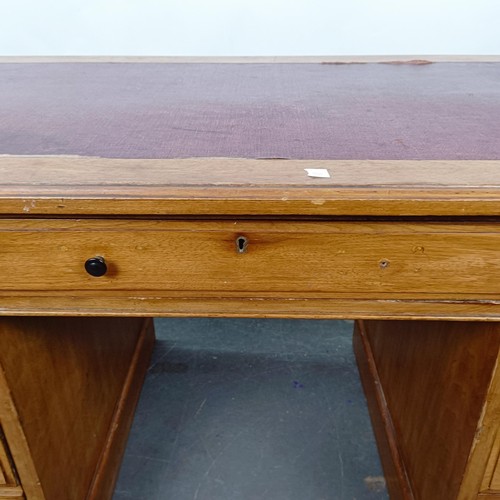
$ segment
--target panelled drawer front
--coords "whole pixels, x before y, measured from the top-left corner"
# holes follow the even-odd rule
[[[363,296],[385,294],[434,294],[478,296],[500,294],[500,233],[495,225],[408,224],[343,222],[165,221],[83,220],[79,221],[39,220],[21,221],[5,220],[0,223],[0,289],[22,291],[49,290],[126,290],[273,293],[283,292],[298,293],[303,296],[325,293]],[[92,277],[84,269],[85,260],[98,256],[104,257],[109,270],[103,277]],[[246,248],[238,248],[237,239],[242,235],[248,242]]]
[[[0,426],[0,500],[7,498],[11,499],[16,498],[24,498],[22,488],[19,486],[17,478],[9,452],[6,443],[5,437]]]

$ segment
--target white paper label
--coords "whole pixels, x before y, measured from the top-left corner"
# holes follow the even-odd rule
[[[307,168],[305,169],[304,169],[309,177],[320,178],[330,178],[329,170],[325,169]]]

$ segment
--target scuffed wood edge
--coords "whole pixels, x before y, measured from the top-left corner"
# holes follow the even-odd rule
[[[489,302],[469,303],[465,301],[386,300],[336,299],[286,299],[252,298],[179,298],[138,296],[128,297],[49,296],[29,296],[0,297],[0,316],[77,316],[178,317],[296,318],[303,319],[376,319],[423,320],[500,321],[500,305]]]
[[[334,188],[344,190],[368,189],[415,190],[447,191],[451,189],[468,190],[500,190],[500,159],[492,160],[364,160],[216,157],[168,158],[159,159],[143,158],[108,158],[96,156],[61,155],[18,155],[0,154],[0,195],[22,195],[26,188],[38,188],[43,195],[52,189],[71,188],[83,189],[82,193],[120,189],[126,197],[130,190],[146,188],[150,189],[157,188],[158,194],[173,189],[219,188],[267,190]],[[328,169],[329,177],[322,178],[311,176],[306,171],[311,168]]]
[[[16,198],[8,197],[0,198],[0,216],[12,217],[27,216],[85,217],[89,216],[108,217],[146,216],[151,217],[182,216],[197,217],[201,216],[268,217],[294,216],[299,217],[355,217],[360,216],[381,217],[500,217],[500,193],[494,192],[484,193],[484,198],[469,192],[464,196],[455,196],[452,190],[448,192],[435,193],[436,198],[412,198],[411,191],[397,193],[391,198],[382,198],[383,194],[376,191],[367,194],[361,190],[344,192],[342,198],[327,200],[319,192],[307,199],[292,199],[280,200],[278,192],[262,193],[253,193],[257,199],[245,198],[243,193],[239,199],[234,189],[232,199],[225,199],[216,192],[212,198],[191,198],[187,192],[184,197],[164,199],[156,198],[144,199],[131,197],[127,198],[118,196],[106,198],[89,196],[75,197],[71,196],[43,195],[28,196]]]
[[[358,216],[500,216],[500,160],[422,161],[283,160],[230,158],[138,159],[119,159],[66,156],[34,157],[0,155],[0,214],[10,216],[17,214],[70,216],[91,215],[245,215],[272,216],[279,215]],[[333,176],[327,179],[309,178],[303,169],[310,166],[328,168]],[[138,166],[144,167],[145,178],[137,178]],[[412,176],[417,166],[419,174]]]
[[[153,322],[151,318],[146,318],[141,329],[127,376],[112,419],[108,435],[86,500],[99,500],[111,498],[118,475],[129,432],[133,419],[135,410],[149,363],[155,339]]]
[[[376,439],[390,497],[395,500],[413,500],[414,497],[403,459],[399,451],[396,434],[391,415],[387,406],[384,393],[378,373],[371,347],[362,321],[356,321],[353,339],[353,347],[361,380],[366,398],[374,432]]]
[[[309,56],[0,56],[0,63],[199,63],[256,64],[278,64],[282,63],[339,64],[384,63],[407,64],[420,64],[440,62],[500,62],[500,55],[364,55],[327,55],[323,56],[317,55]]]
[[[0,500],[8,499],[11,500],[19,499],[20,500],[25,499],[25,497],[23,491],[21,487],[8,487],[10,486],[5,487],[1,485],[0,486]]]
[[[494,498],[499,498],[493,479],[500,455],[500,438],[499,434],[500,422],[500,350],[497,354],[497,360],[492,375],[486,398],[471,449],[459,495],[457,500],[469,500],[471,492],[479,492],[481,498],[487,498],[492,493]]]

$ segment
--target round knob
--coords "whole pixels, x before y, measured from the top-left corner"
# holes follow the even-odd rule
[[[94,257],[89,259],[85,263],[85,268],[88,274],[95,277],[100,277],[106,274],[107,270],[107,266],[104,258],[100,257]]]

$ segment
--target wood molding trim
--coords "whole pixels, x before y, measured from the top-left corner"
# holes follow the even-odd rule
[[[103,498],[111,498],[117,478],[129,431],[133,420],[134,414],[148,366],[155,340],[153,319],[147,318],[144,322],[123,388],[110,426],[108,435],[88,496],[88,500],[99,500]]]
[[[372,351],[364,330],[362,321],[356,321],[353,339],[353,347],[365,394],[367,399],[374,432],[382,462],[388,490],[392,500],[413,500],[414,497],[402,457],[399,451],[394,426],[386,401],[375,363]]]
[[[45,500],[45,496],[43,492],[38,474],[32,457],[30,448],[20,420],[18,412],[6,379],[4,371],[0,364],[0,421],[9,444],[11,454],[15,464],[16,470],[22,481],[22,487],[27,497],[31,500]],[[2,491],[0,486],[0,498],[7,490]]]
[[[79,216],[219,216],[344,216],[398,217],[407,216],[500,216],[500,160],[302,160],[229,158],[133,159],[68,156],[46,156],[0,155],[0,215],[29,217],[53,215],[58,217]],[[326,169],[332,173],[330,178],[310,178],[304,169],[311,167]]]

